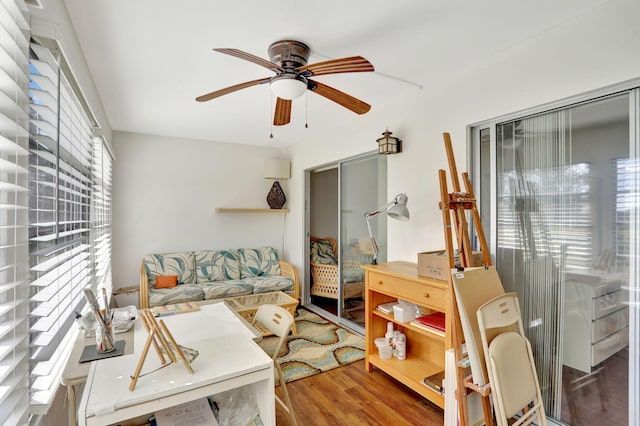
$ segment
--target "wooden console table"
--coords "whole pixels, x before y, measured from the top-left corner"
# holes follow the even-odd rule
[[[367,371],[372,371],[375,366],[437,405],[444,409],[444,395],[436,392],[421,383],[421,379],[445,370],[445,350],[451,347],[450,322],[450,315],[447,315],[446,333],[443,337],[416,327],[407,322],[403,323],[395,320],[393,314],[386,314],[376,309],[378,305],[401,299],[415,304],[426,310],[443,312],[447,313],[450,305],[450,288],[448,282],[428,278],[417,275],[417,264],[399,261],[372,265],[361,265],[366,272],[365,278],[366,288],[365,300],[366,322],[365,328],[366,340],[366,350],[365,367]],[[385,335],[388,321],[394,322],[394,326],[407,336],[407,353],[405,361],[394,358],[386,360],[379,357],[374,339]]]

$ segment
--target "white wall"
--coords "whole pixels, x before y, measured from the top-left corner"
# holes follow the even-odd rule
[[[312,173],[310,177],[310,190],[311,194],[310,201],[310,235],[318,237],[330,237],[338,240],[338,219],[339,215],[338,190],[339,181],[337,167],[319,172]]]
[[[375,140],[386,126],[403,140],[403,153],[388,157],[388,199],[400,192],[407,192],[411,217],[409,222],[388,221],[388,260],[416,261],[418,251],[445,248],[439,203],[438,169],[448,169],[441,132],[451,132],[459,172],[467,171],[466,156],[466,128],[470,124],[640,77],[640,34],[637,30],[637,18],[640,14],[640,1],[610,1],[593,11],[541,34],[536,37],[489,56],[482,62],[470,63],[463,69],[452,69],[460,78],[456,85],[429,92],[407,87],[390,80],[385,84],[397,84],[398,96],[386,105],[374,105],[371,111],[342,130],[338,135],[323,135],[297,144],[289,148],[292,164],[292,178],[289,191],[292,211],[287,224],[287,245],[290,251],[288,259],[299,266],[303,264],[304,196],[304,169],[375,149]]]
[[[215,213],[216,207],[255,208],[269,208],[265,198],[273,182],[262,177],[264,158],[278,157],[276,149],[251,146],[208,142],[120,132],[113,132],[113,139],[116,158],[113,171],[113,274],[115,288],[138,285],[141,260],[145,254],[189,250],[252,247],[271,245],[282,251],[283,220],[288,217],[282,214],[227,214]],[[279,181],[288,199],[288,181]]]

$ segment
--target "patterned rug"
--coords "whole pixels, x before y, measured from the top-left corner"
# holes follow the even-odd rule
[[[324,372],[365,358],[365,343],[363,338],[348,331],[336,325],[305,309],[298,309],[298,315],[295,319],[298,336],[290,335],[286,344],[281,349],[279,359],[287,383]],[[259,344],[271,357],[279,338],[274,336],[263,339]]]

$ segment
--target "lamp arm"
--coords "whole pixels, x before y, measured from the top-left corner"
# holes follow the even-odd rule
[[[373,254],[372,264],[377,264],[377,258],[379,251],[378,245],[376,240],[372,232],[370,221],[377,213],[376,214],[372,214],[367,213],[365,216],[369,235],[371,243],[371,246]]]
[[[380,213],[387,210],[388,208],[397,203],[396,199],[397,197],[393,199],[393,200],[386,204],[380,207],[374,211],[369,213],[365,213],[365,218],[368,220],[376,216]]]

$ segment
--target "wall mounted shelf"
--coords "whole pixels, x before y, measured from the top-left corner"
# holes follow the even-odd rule
[[[284,208],[286,209],[266,209],[244,208],[216,208],[215,211],[217,213],[288,213],[290,209]]]

